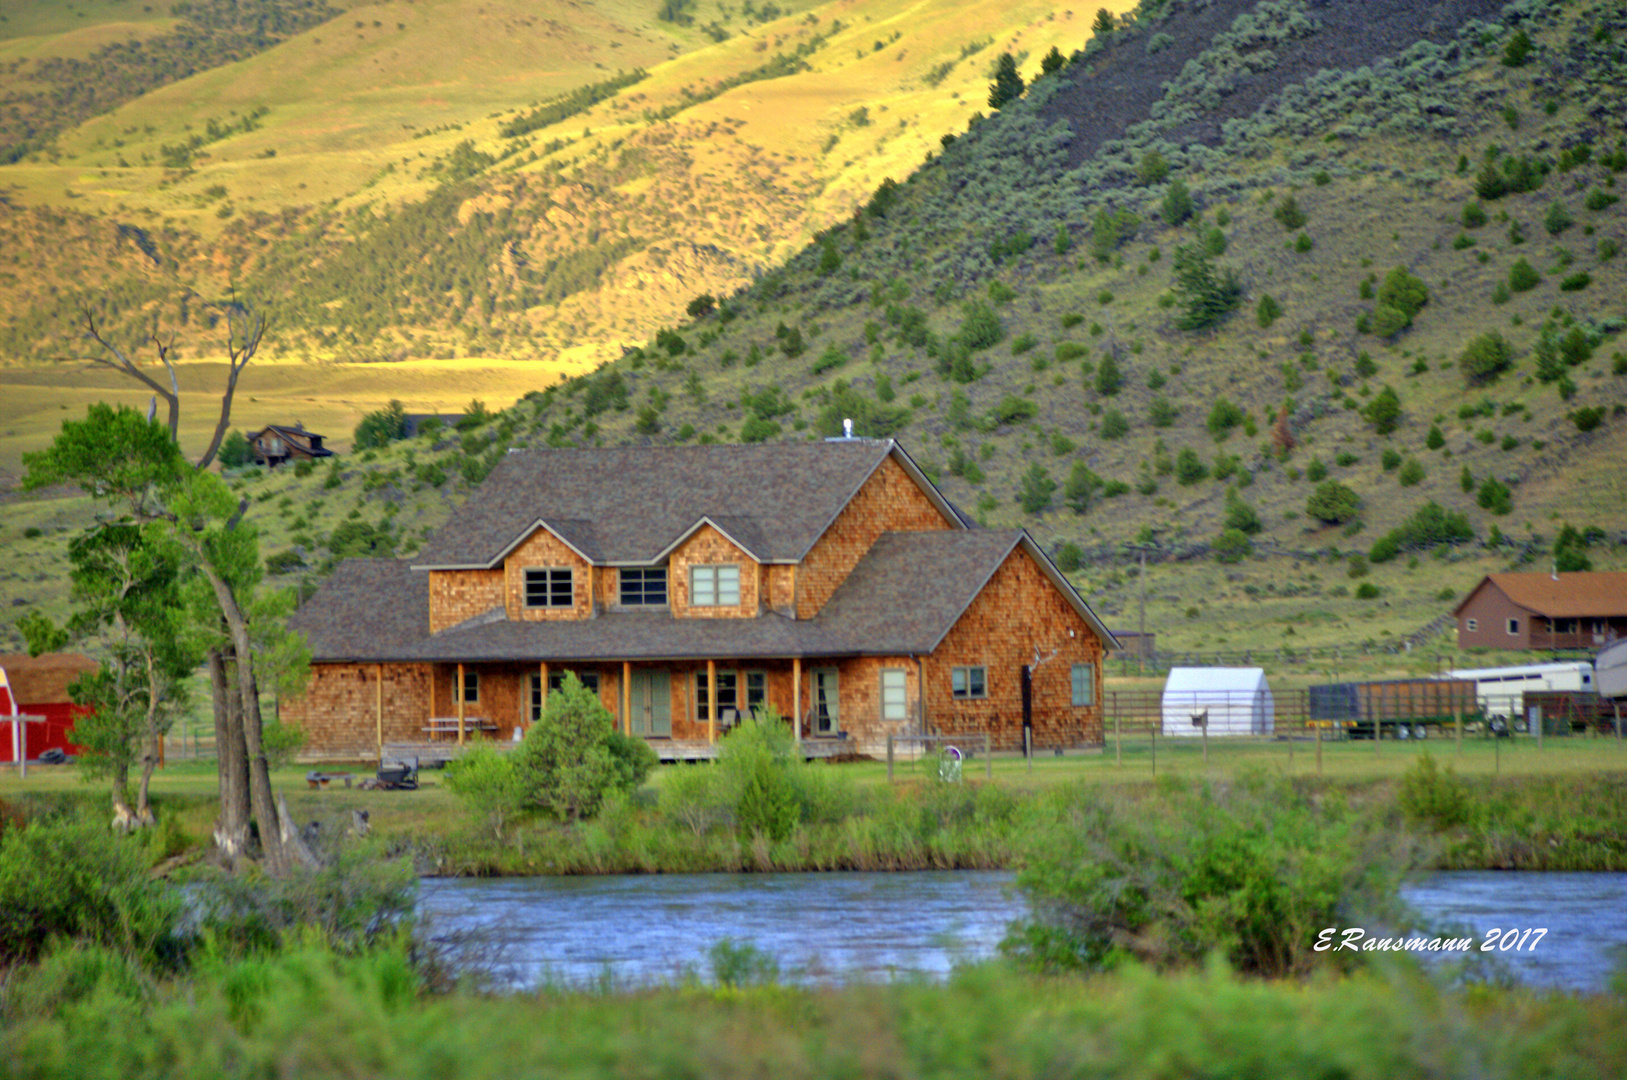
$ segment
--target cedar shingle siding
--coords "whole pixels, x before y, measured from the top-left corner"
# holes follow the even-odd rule
[[[1088,663],[1099,683],[1102,657],[1117,642],[1024,530],[972,529],[895,443],[857,440],[814,444],[513,452],[413,561],[346,561],[291,621],[310,638],[317,672],[305,697],[283,704],[282,717],[305,728],[313,757],[364,757],[379,753],[379,743],[423,739],[430,718],[455,715],[458,666],[479,680],[478,699],[462,709],[504,738],[532,722],[532,685],[567,668],[598,675],[600,698],[628,731],[650,722],[652,688],[663,687],[672,742],[710,742],[717,732],[696,692],[711,665],[719,674],[721,723],[747,707],[746,682],[763,686],[765,703],[789,719],[800,709],[797,733],[804,740],[824,734],[814,708],[815,668],[831,696],[829,735],[845,734],[854,750],[879,754],[892,733],[990,734],[996,748],[1021,747],[1021,668],[1036,661],[1032,709],[1036,746],[1101,743],[1100,690],[1089,705],[1072,705],[1072,667]],[[667,569],[666,606],[621,604],[620,573],[660,567]],[[951,668],[969,665],[986,668],[988,696],[969,702],[950,696]],[[894,717],[884,717],[882,679],[893,680]],[[527,570],[539,573],[527,604]],[[714,602],[696,604],[697,582]]]

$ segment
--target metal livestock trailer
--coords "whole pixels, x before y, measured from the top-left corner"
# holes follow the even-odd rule
[[[1384,738],[1428,738],[1431,728],[1451,727],[1460,721],[1466,725],[1480,723],[1483,717],[1478,704],[1476,683],[1470,680],[1419,678],[1315,685],[1308,688],[1308,712],[1311,723],[1343,728],[1352,739],[1373,737],[1377,729]]]

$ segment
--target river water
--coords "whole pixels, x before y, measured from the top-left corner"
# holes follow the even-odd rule
[[[925,872],[911,873],[647,875],[424,880],[419,909],[427,935],[451,949],[452,961],[486,972],[497,986],[518,989],[542,985],[628,987],[714,978],[713,948],[721,941],[771,957],[783,981],[821,984],[943,977],[958,963],[992,957],[1009,923],[1027,914],[1011,874],[1002,872]],[[1471,940],[1474,958],[1500,965],[1510,978],[1532,985],[1586,991],[1604,990],[1615,967],[1627,962],[1627,874],[1568,874],[1455,872],[1438,874],[1403,888],[1403,898],[1433,926],[1452,927]]]

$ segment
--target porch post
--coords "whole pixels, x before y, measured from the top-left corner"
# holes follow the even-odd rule
[[[718,705],[716,661],[709,658],[707,662],[708,682],[708,744],[716,744]]]
[[[631,736],[631,704],[630,685],[631,665],[629,660],[622,663],[622,682],[621,689],[623,732],[625,736]]]
[[[792,721],[794,737],[794,742],[800,753],[801,735],[801,674],[800,657],[793,657],[793,712]]]
[[[465,741],[465,665],[460,661],[457,666],[456,687],[456,713],[458,724],[458,744],[461,748]]]
[[[540,668],[540,701],[541,709],[545,712],[547,705],[547,701],[549,693],[549,666],[546,661],[542,661],[539,666]]]
[[[382,763],[382,716],[383,686],[382,663],[376,665],[376,739],[380,762]]]

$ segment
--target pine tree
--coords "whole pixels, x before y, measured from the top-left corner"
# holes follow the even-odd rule
[[[1015,58],[1010,52],[1006,52],[996,61],[994,81],[991,85],[988,100],[989,107],[996,110],[1021,97],[1025,89],[1025,83],[1017,69]]]

